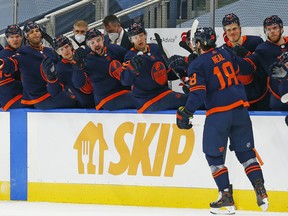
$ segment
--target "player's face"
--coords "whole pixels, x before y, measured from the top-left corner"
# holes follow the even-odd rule
[[[37,45],[41,44],[41,39],[42,35],[39,29],[37,28],[33,28],[35,29],[32,29],[28,32],[27,37],[27,39],[31,45],[39,46]]]
[[[22,42],[22,36],[18,34],[12,34],[14,35],[10,35],[7,39],[8,44],[14,49],[17,49],[21,46]]]
[[[146,43],[147,35],[146,37],[145,33],[140,33],[140,34],[132,36],[131,37],[131,41],[134,45],[134,48],[138,50],[139,51],[144,51],[146,47],[147,41]]]
[[[103,53],[104,46],[104,42],[102,36],[99,36],[95,37],[88,41],[88,45],[91,49],[91,50],[99,55],[102,55]]]
[[[274,24],[276,25],[266,26],[265,31],[269,40],[275,43],[277,43],[280,39],[282,34],[282,30],[278,24]]]
[[[108,23],[108,25],[105,25],[105,31],[108,33],[120,33],[120,29],[121,31],[120,27],[120,23],[114,24],[116,23]]]
[[[73,58],[73,53],[71,45],[67,44],[63,46],[58,49],[57,52],[61,55],[63,59],[70,60],[74,59]]]
[[[236,23],[232,23],[234,24],[226,25],[225,27],[225,31],[228,38],[230,42],[235,43],[236,43],[240,40],[241,34],[241,27]]]

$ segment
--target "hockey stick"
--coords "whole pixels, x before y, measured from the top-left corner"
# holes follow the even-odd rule
[[[191,27],[190,34],[190,43],[193,44],[193,41],[194,35],[198,27],[199,23],[198,19],[196,18],[193,22]]]
[[[54,51],[54,49],[53,40],[51,36],[45,32],[41,31],[42,34],[42,38],[47,41]]]
[[[162,39],[161,39],[159,34],[158,33],[154,33],[155,38],[158,45],[160,49],[162,56],[166,62],[167,59],[168,61],[168,57],[165,51],[164,50],[162,43]]]
[[[183,41],[180,41],[179,44],[179,46],[192,54],[193,52],[193,50],[189,47],[187,43]]]
[[[155,38],[158,45],[160,49],[162,57],[164,60],[167,67],[168,67],[169,63],[168,64],[168,59],[167,55],[164,50],[162,43],[162,39],[161,39],[159,34],[158,33],[154,33]],[[185,83],[177,71],[172,68],[171,68],[173,72],[178,78],[182,84],[189,88],[189,85]]]

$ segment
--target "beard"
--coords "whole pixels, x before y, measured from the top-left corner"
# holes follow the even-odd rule
[[[280,41],[281,37],[281,33],[280,35],[271,37],[272,38],[268,37],[270,41],[271,41],[276,44]]]

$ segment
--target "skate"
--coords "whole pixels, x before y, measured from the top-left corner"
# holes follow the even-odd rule
[[[257,179],[254,184],[255,185],[254,188],[256,194],[257,202],[258,206],[262,208],[261,209],[264,211],[267,211],[268,207],[269,207],[268,196],[262,180],[261,179]]]
[[[229,188],[228,188],[223,191],[219,191],[219,195],[218,199],[214,202],[210,203],[210,212],[213,214],[221,214],[230,215],[235,214],[236,210],[234,203],[232,189],[232,185],[230,185]]]

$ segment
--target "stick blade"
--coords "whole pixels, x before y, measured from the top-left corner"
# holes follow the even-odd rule
[[[196,31],[198,27],[199,23],[198,19],[196,18],[193,22],[192,27],[191,25],[190,36],[190,41],[192,44],[192,40]]]
[[[287,103],[288,101],[288,93],[284,94],[281,98],[281,102],[283,103]]]

